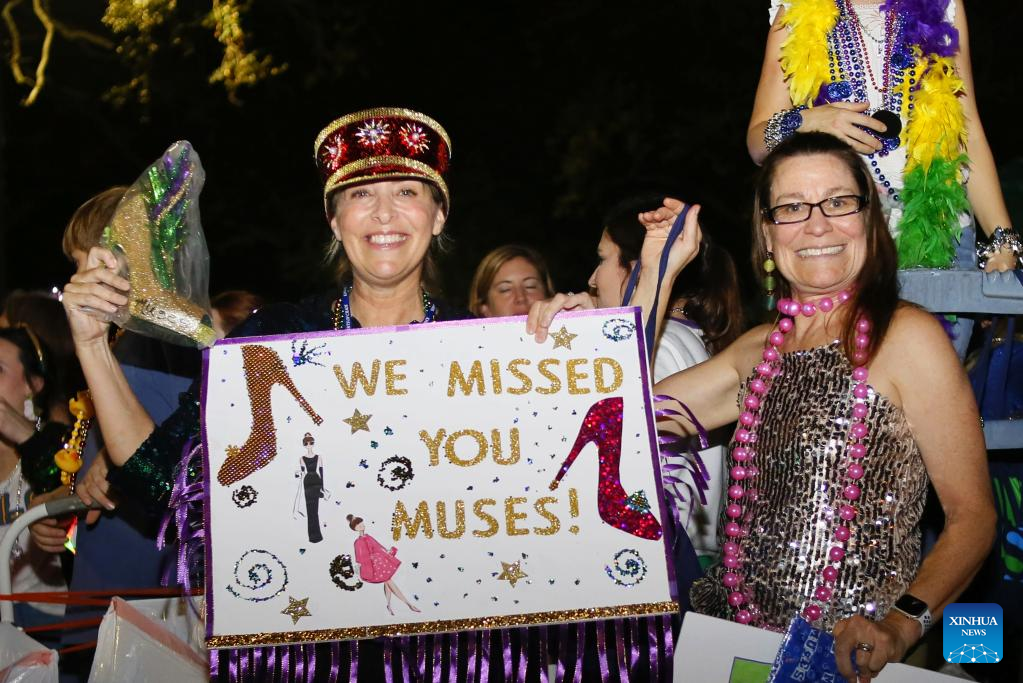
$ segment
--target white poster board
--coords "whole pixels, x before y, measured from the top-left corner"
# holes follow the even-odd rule
[[[778,650],[783,640],[783,634],[695,613],[689,611],[684,617],[675,652],[674,669],[674,683],[765,683]],[[888,664],[874,680],[880,683],[950,683],[958,679],[904,664]]]
[[[203,398],[207,531],[208,646],[213,647],[290,643],[528,625],[672,612],[661,500],[649,382],[638,313],[634,308],[561,315],[544,345],[526,335],[523,317],[229,340],[206,351]],[[579,455],[565,470],[570,452]]]

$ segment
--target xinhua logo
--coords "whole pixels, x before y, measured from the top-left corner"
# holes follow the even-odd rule
[[[946,661],[957,663],[998,663],[1003,657],[1003,648],[1002,607],[993,603],[954,603],[945,608],[943,615],[943,654]]]

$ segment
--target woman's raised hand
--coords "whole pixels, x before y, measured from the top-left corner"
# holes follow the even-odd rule
[[[863,113],[869,106],[867,102],[836,102],[806,109],[801,112],[803,122],[797,131],[804,132],[818,131],[831,134],[847,143],[861,154],[870,154],[881,150],[881,142],[862,128],[868,128],[883,134],[888,129],[884,123]]]
[[[549,328],[557,314],[564,310],[587,310],[597,308],[592,295],[585,293],[559,293],[547,300],[533,302],[527,317],[526,333],[532,335],[539,344],[547,339]]]
[[[647,230],[641,250],[641,262],[643,266],[643,274],[652,273],[655,278],[658,274],[660,258],[672,226],[687,204],[674,198],[666,198],[662,206],[654,210],[640,213],[638,217],[639,221]],[[693,205],[686,217],[682,232],[670,249],[665,276],[666,280],[672,279],[696,257],[703,236],[699,223],[700,205]]]
[[[128,304],[129,281],[117,275],[118,265],[117,259],[111,251],[98,247],[92,247],[83,266],[64,288],[62,300],[76,345],[88,345],[97,341],[106,344],[110,318],[120,307]]]

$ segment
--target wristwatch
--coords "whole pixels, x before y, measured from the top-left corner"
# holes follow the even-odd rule
[[[927,603],[913,595],[906,593],[895,602],[892,609],[911,619],[915,620],[921,625],[922,631],[921,635],[926,634],[932,625],[933,619]]]

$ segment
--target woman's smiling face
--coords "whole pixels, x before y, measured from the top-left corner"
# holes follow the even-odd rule
[[[867,246],[866,231],[863,211],[835,217],[826,217],[819,207],[814,207],[807,220],[789,224],[775,224],[765,219],[762,224],[768,249],[772,251],[780,273],[790,283],[794,295],[799,298],[829,294],[853,286],[865,262]],[[828,154],[813,154],[787,158],[778,164],[771,190],[770,207],[791,204],[815,204],[829,198],[847,195],[861,195],[861,190],[849,169],[839,160]]]
[[[330,223],[334,235],[341,243],[352,265],[353,276],[368,284],[383,287],[392,286],[412,276],[418,279],[432,238],[443,230],[445,217],[442,207],[436,202],[430,189],[423,181],[405,179],[371,182],[342,189],[334,200],[335,211]]]

